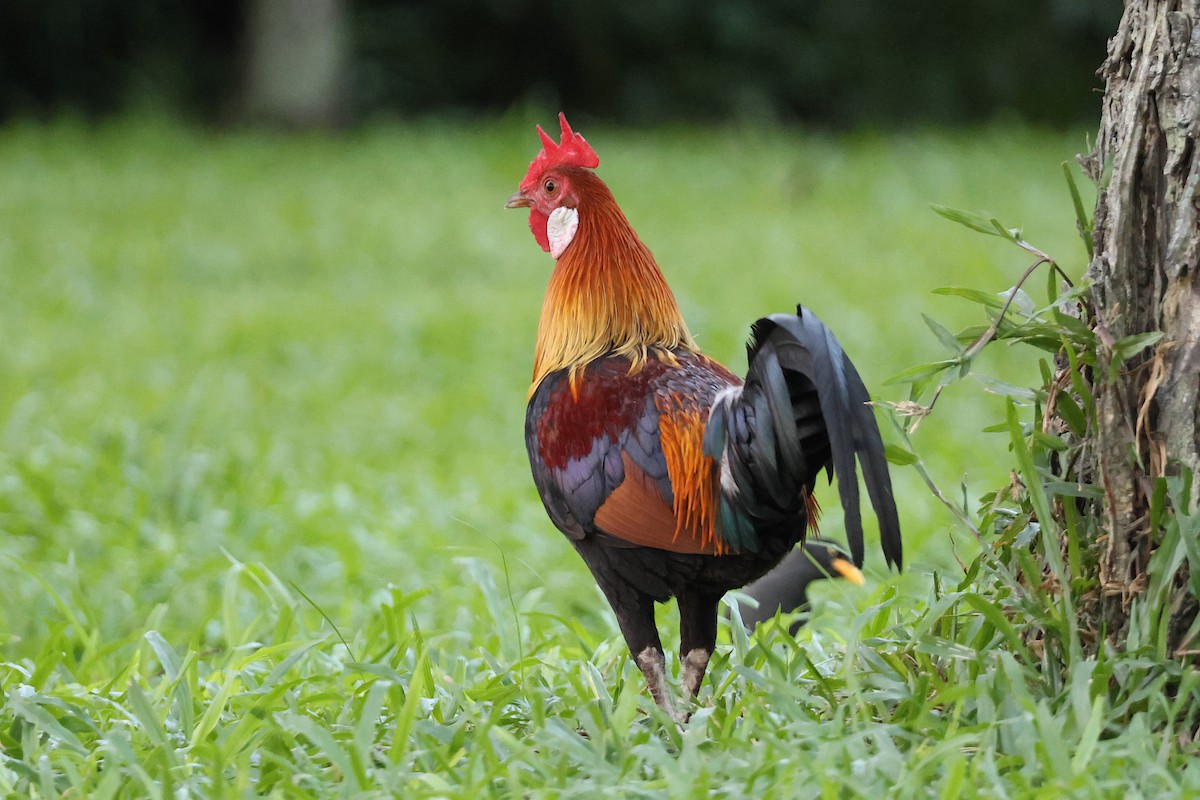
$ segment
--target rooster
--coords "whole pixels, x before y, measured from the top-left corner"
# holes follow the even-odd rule
[[[557,143],[538,126],[542,147],[506,208],[527,208],[534,239],[555,258],[539,321],[525,429],[533,478],[551,520],[576,548],[612,607],[625,640],[656,704],[676,720],[685,720],[668,687],[665,656],[654,619],[654,603],[676,598],[680,617],[680,684],[684,707],[694,702],[716,643],[718,603],[728,590],[746,585],[771,569],[815,526],[818,508],[812,493],[820,470],[836,475],[852,560],[861,567],[864,551],[856,459],[879,523],[885,559],[899,570],[902,558],[899,524],[883,448],[864,384],[830,330],[808,309],[765,317],[752,324],[745,381],[700,351],[655,260],[595,171],[600,158],[560,113],[561,139]]]

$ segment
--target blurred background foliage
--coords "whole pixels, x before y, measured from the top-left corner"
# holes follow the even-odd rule
[[[561,107],[631,124],[664,118],[704,121],[754,116],[838,128],[974,123],[1003,117],[1061,127],[1098,117],[1097,68],[1120,14],[1120,0],[934,0],[883,3],[870,0],[720,0],[708,3],[667,0],[607,4],[586,0],[442,0],[438,2],[386,2],[379,0],[7,0],[0,4],[0,119],[77,112],[93,116],[149,105],[216,122],[256,117],[292,125],[345,125],[381,115],[504,111],[514,106]]]

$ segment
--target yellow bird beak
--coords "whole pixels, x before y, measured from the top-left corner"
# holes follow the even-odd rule
[[[522,192],[518,191],[508,198],[505,204],[505,208],[511,209],[515,208],[530,207],[532,204],[532,200]]]
[[[865,584],[865,578],[861,571],[848,560],[840,558],[837,558],[832,561],[832,568],[843,578],[855,584],[860,586]]]

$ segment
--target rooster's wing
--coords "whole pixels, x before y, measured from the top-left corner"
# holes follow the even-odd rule
[[[719,554],[726,548],[714,529],[716,462],[703,454],[704,431],[711,403],[720,390],[740,381],[708,358],[688,354],[673,358],[653,358],[631,371],[628,358],[612,357],[593,362],[577,376],[574,389],[566,372],[551,374],[538,386],[527,408],[526,439],[534,479],[549,516],[563,533],[575,540],[598,534],[617,546],[645,546],[673,552]]]

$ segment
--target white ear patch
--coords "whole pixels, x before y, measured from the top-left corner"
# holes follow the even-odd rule
[[[547,223],[547,236],[552,256],[558,258],[571,242],[578,228],[578,213],[576,209],[567,207],[558,207],[549,215]]]

